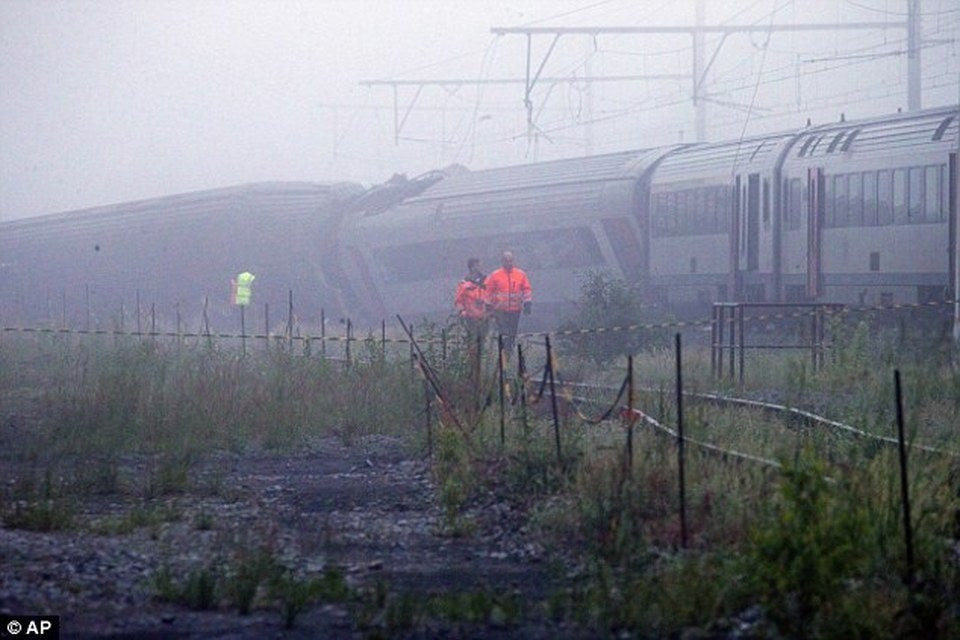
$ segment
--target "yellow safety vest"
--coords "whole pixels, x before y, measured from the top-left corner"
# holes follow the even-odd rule
[[[254,274],[247,272],[243,272],[238,275],[236,279],[236,288],[235,303],[238,305],[245,306],[249,305],[251,296],[251,285],[255,278]]]

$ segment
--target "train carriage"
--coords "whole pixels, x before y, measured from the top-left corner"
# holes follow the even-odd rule
[[[613,154],[470,172],[463,170],[445,178],[418,195],[384,211],[359,211],[344,228],[343,248],[354,289],[363,291],[370,302],[366,314],[375,318],[391,312],[412,316],[428,315],[439,321],[452,312],[453,290],[465,271],[467,257],[478,256],[488,271],[498,267],[501,250],[513,249],[520,267],[528,273],[534,288],[534,316],[526,326],[556,322],[579,298],[578,276],[590,270],[603,270],[631,281],[641,279],[646,261],[641,212],[646,191],[642,182],[657,154],[649,152],[632,151]]]
[[[783,253],[782,268],[785,298],[874,305],[944,301],[956,290],[952,278],[955,248],[957,121],[957,109],[953,107],[854,122],[840,122],[815,128],[798,136],[782,169],[783,215]]]
[[[652,297],[680,312],[703,314],[710,303],[720,300],[766,301],[776,298],[777,216],[776,175],[778,164],[793,137],[789,133],[718,144],[693,145],[668,152],[653,173],[650,185],[650,291]]]

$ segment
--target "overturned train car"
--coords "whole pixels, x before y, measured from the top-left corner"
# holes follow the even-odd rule
[[[249,328],[263,331],[264,303],[278,323],[286,320],[290,291],[296,292],[295,311],[305,319],[318,316],[322,307],[340,311],[344,302],[340,289],[326,277],[323,252],[335,243],[329,222],[338,206],[363,192],[361,186],[352,184],[264,183],[182,194],[9,222],[0,225],[0,323],[7,325],[64,324],[69,327],[96,329],[136,328],[138,300],[140,307],[140,326],[156,321],[163,330],[172,330],[179,316],[183,330],[198,331],[204,313],[214,329],[234,329],[235,310],[230,307],[230,280],[244,270],[255,273],[254,300],[259,309]]]

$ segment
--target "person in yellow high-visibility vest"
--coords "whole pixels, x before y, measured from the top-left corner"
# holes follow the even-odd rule
[[[251,297],[251,286],[255,276],[251,273],[246,271],[241,273],[236,277],[235,304],[241,306],[245,306],[249,305]]]

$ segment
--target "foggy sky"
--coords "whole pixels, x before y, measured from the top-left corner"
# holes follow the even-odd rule
[[[4,0],[0,4],[0,220],[250,182],[284,180],[380,182],[396,171],[414,175],[455,162],[478,168],[694,140],[689,80],[539,84],[533,93],[538,137],[528,137],[522,85],[425,87],[419,95],[395,144],[393,93],[389,87],[360,87],[362,79],[523,78],[526,41],[520,35],[492,36],[490,26],[608,26],[693,24],[693,0],[396,0],[280,2],[256,1],[132,1],[68,2]],[[906,106],[904,31],[876,32],[729,36],[718,54],[704,85],[712,99],[707,116],[708,140],[800,127],[808,116],[815,122],[889,113]],[[544,77],[690,72],[691,45],[689,36],[564,36],[543,69]],[[706,25],[904,20],[905,0],[707,0]],[[952,0],[923,0],[924,107],[958,102],[960,10]],[[550,45],[548,35],[534,38],[534,70]],[[398,92],[401,118],[417,91],[407,86]],[[707,61],[720,39],[707,37]]]

